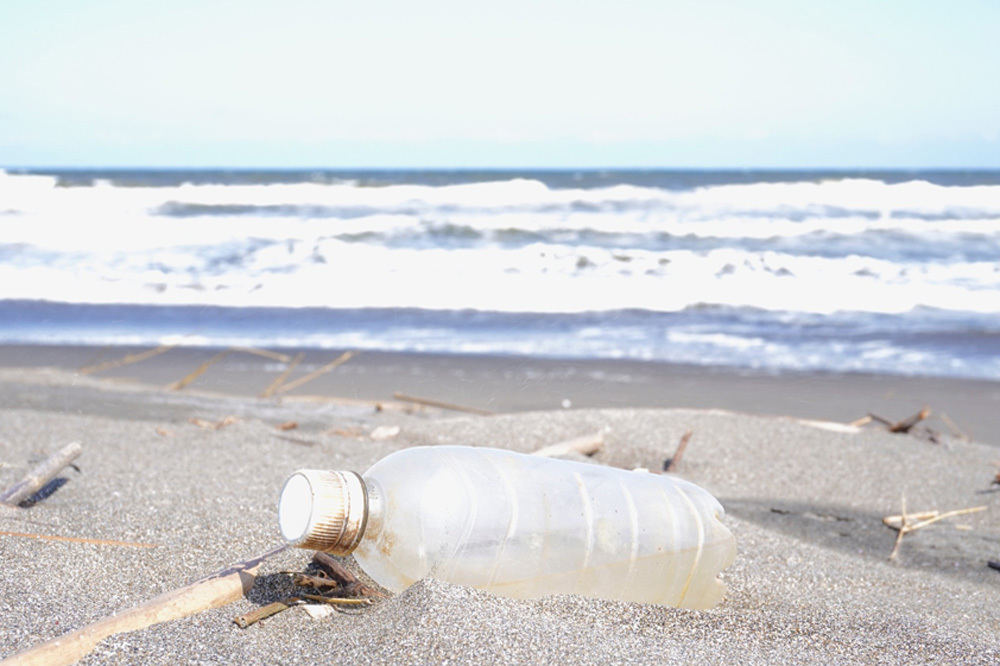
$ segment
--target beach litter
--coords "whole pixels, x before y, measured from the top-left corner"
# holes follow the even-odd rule
[[[710,608],[721,600],[726,588],[717,576],[735,558],[735,542],[721,520],[723,508],[706,490],[672,475],[636,474],[628,470],[550,457],[552,450],[535,456],[487,447],[443,446],[403,448],[378,461],[363,476],[349,471],[299,470],[290,476],[281,491],[278,510],[280,531],[290,545],[341,555],[353,554],[360,567],[384,588],[397,592],[428,576],[516,598],[535,598],[556,593],[693,608]],[[603,442],[603,433],[578,439],[562,452],[592,450]],[[663,576],[670,571],[687,571],[685,576]],[[525,568],[538,572],[526,577]],[[560,539],[549,538],[557,530]]]

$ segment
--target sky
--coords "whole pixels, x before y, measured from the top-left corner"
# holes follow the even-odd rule
[[[0,166],[327,167],[595,167],[752,168],[893,167],[1000,168],[1000,45],[1000,1],[926,1],[638,0],[556,2],[512,0],[488,3],[469,0],[272,1],[2,0],[0,7]]]

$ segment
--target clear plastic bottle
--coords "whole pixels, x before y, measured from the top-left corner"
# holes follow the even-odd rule
[[[278,514],[282,534],[292,545],[342,554],[353,553],[358,563],[377,583],[397,592],[426,576],[520,598],[568,594],[697,608],[710,608],[720,600],[726,588],[717,576],[735,557],[734,537],[720,521],[724,508],[708,492],[689,482],[672,477],[478,447],[442,446],[403,449],[380,460],[361,477],[354,473],[301,470],[290,477],[282,491]]]

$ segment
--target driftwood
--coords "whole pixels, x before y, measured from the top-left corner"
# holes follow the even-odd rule
[[[222,360],[231,353],[232,349],[227,349],[217,353],[201,364],[193,371],[181,379],[171,384],[166,388],[169,390],[181,390],[188,386],[205,372],[209,367]]]
[[[82,445],[78,442],[72,442],[50,456],[30,470],[22,480],[0,493],[0,503],[16,506],[33,495],[43,487],[63,469],[82,453]]]
[[[604,443],[604,431],[599,431],[592,434],[579,437],[554,444],[544,447],[533,452],[533,455],[548,457],[554,457],[563,456],[571,453],[575,453],[589,456],[594,454],[602,448]]]
[[[318,369],[306,375],[286,384],[284,384],[275,389],[275,393],[279,394],[288,392],[305,384],[333,370],[349,360],[356,355],[356,351],[346,351],[337,358]]]
[[[266,398],[272,396],[282,385],[295,368],[300,364],[305,357],[305,352],[300,352],[291,361],[277,378],[261,393],[259,397]]]
[[[37,665],[44,666],[72,664],[90,653],[100,641],[115,634],[134,631],[153,625],[185,617],[209,609],[229,604],[244,596],[253,586],[258,568],[265,559],[285,550],[288,546],[281,546],[258,557],[236,564],[189,585],[165,593],[135,608],[116,614],[15,655],[0,663],[9,666]]]
[[[77,370],[81,374],[91,374],[135,363],[157,356],[170,350],[178,345],[171,344],[169,345],[162,345],[146,351],[130,354],[118,359],[84,367]]]
[[[486,416],[495,415],[492,411],[474,407],[465,406],[437,400],[408,395],[400,392],[394,392],[394,398],[401,401],[439,408],[447,410],[463,412]]]

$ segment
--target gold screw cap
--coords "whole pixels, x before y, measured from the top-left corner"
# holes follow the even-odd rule
[[[347,471],[299,470],[292,474],[283,486],[278,505],[279,525],[283,538],[297,548],[318,550],[338,555],[347,555],[356,548],[362,536],[367,522],[368,506],[367,490],[361,477],[356,473]]]

